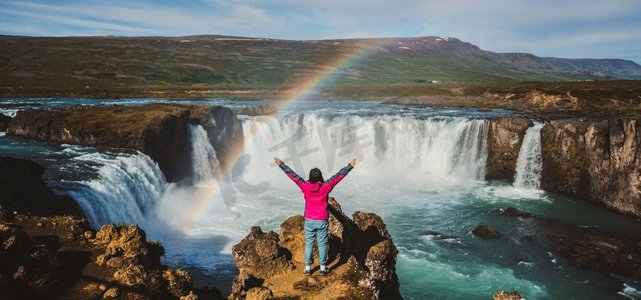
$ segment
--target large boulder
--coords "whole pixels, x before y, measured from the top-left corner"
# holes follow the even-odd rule
[[[240,271],[233,284],[230,299],[254,299],[251,297],[297,297],[315,299],[361,298],[366,299],[400,299],[399,286],[395,268],[397,251],[384,223],[380,217],[371,213],[356,212],[351,219],[344,214],[338,202],[331,197],[328,202],[330,211],[329,264],[333,271],[322,279],[304,278],[302,272],[305,245],[304,230],[304,217],[299,215],[291,217],[282,223],[279,236],[273,232],[265,233],[258,227],[253,227],[249,235],[232,248],[232,255]],[[292,278],[295,282],[286,284],[282,283],[283,278]]]
[[[0,205],[9,210],[43,216],[50,216],[60,214],[77,215],[81,215],[81,210],[73,199],[67,196],[59,196],[53,193],[46,185],[42,178],[45,169],[39,164],[27,159],[23,159],[0,156]]]
[[[622,213],[641,219],[641,125],[637,119],[616,118],[603,121],[560,120],[548,122],[541,131],[542,159],[542,188],[547,190],[566,193]]]
[[[243,142],[242,126],[236,116],[229,108],[217,106],[180,105],[174,104],[151,104],[137,107],[127,106],[91,107],[78,106],[62,109],[32,110],[21,111],[15,116],[7,129],[7,134],[32,139],[52,142],[136,149],[148,155],[157,162],[169,182],[174,182],[191,179],[193,173],[191,159],[191,125],[200,125],[204,128],[222,166],[226,166]]]
[[[519,117],[502,117],[491,119],[490,122],[488,137],[488,156],[486,174],[486,179],[497,179],[512,180],[516,172],[516,164],[518,159],[520,148],[527,130],[533,123],[530,119]]]
[[[251,233],[232,248],[232,256],[238,268],[250,274],[255,277],[260,278],[270,277],[285,271],[291,269],[292,265],[289,261],[285,251],[279,245],[279,239],[277,234],[273,232],[263,232],[260,227],[256,226],[251,229]]]

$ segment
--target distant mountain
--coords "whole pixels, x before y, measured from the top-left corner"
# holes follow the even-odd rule
[[[623,79],[641,79],[641,66],[631,61],[616,59],[576,59],[544,58],[525,53],[494,53],[454,38],[433,37],[324,40],[297,41],[225,36],[203,35],[179,37],[42,37],[0,36],[0,88],[69,88],[73,89],[123,87],[276,87],[291,85],[302,79],[332,73],[324,81],[338,85],[387,84],[444,82],[449,83],[594,80]]]
[[[555,68],[559,70],[570,72],[582,71],[607,76],[612,76],[622,78],[641,78],[641,67],[636,63],[632,61],[620,59],[569,59],[546,57],[544,60]]]

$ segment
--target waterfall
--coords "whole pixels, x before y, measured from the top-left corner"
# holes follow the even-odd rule
[[[130,224],[134,223],[141,224],[144,220],[147,210],[152,208],[163,192],[166,184],[164,176],[155,162],[140,152],[132,154],[120,153],[116,155],[94,152],[73,158],[83,164],[93,164],[97,170],[97,178],[87,181],[65,182],[65,192],[75,199],[87,217],[92,227],[97,228],[104,224],[110,223],[123,224]]]
[[[333,172],[344,165],[353,157],[363,161],[359,166],[363,175],[388,180],[398,176],[419,182],[442,181],[480,180],[484,179],[487,154],[488,121],[454,117],[418,118],[396,115],[358,116],[351,115],[331,116],[315,113],[288,116],[279,120],[269,117],[250,117],[243,120],[243,128],[246,138],[245,145],[252,162],[263,163],[278,155],[300,174],[314,166]],[[265,169],[257,164],[253,169],[250,164],[251,171]],[[270,174],[254,174],[261,178],[270,178]]]
[[[541,154],[541,143],[540,132],[544,124],[536,122],[534,125],[527,130],[519,152],[516,169],[516,173],[514,181],[514,185],[516,188],[529,189],[539,189],[541,176],[542,165]]]
[[[198,182],[213,178],[216,174],[216,171],[218,167],[218,162],[215,151],[208,138],[206,130],[200,125],[190,125],[190,130],[192,145],[192,161],[194,182]]]

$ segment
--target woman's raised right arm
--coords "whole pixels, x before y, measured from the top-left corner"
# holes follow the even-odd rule
[[[278,158],[274,158],[274,161],[285,173],[299,188],[302,188],[302,186],[305,182],[306,181],[297,174],[283,162]]]

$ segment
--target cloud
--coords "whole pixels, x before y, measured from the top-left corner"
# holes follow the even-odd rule
[[[639,38],[641,1],[619,0],[606,1],[596,0],[568,0],[562,1],[540,0],[491,0],[479,1],[451,0],[447,1],[419,0],[207,0],[189,1],[185,0],[135,1],[58,0],[52,1],[33,0],[29,1],[0,1],[0,20],[8,24],[24,24],[24,26],[2,26],[0,33],[35,35],[76,35],[99,34],[128,35],[170,35],[215,34],[251,36],[291,39],[309,39],[435,35],[453,36],[477,45],[486,50],[501,52],[529,52],[544,56],[579,57],[617,57],[633,59],[641,63],[641,42]]]

